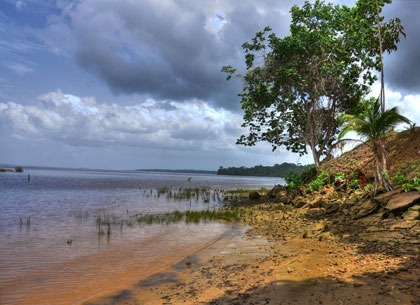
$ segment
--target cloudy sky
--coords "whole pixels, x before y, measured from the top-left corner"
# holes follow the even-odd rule
[[[301,0],[215,0],[211,1],[197,0],[0,0],[0,163],[31,165],[121,169],[146,168],[172,168],[216,169],[220,166],[238,166],[271,165],[285,161],[307,163],[312,160],[282,150],[272,153],[269,145],[263,144],[250,148],[233,144],[241,133],[242,113],[237,95],[242,85],[238,79],[228,82],[220,71],[221,66],[230,64],[243,70],[242,43],[251,39],[255,33],[268,25],[280,36],[287,35],[290,21],[289,9],[294,4],[303,4]],[[400,43],[398,52],[386,57],[386,76],[388,105],[399,105],[404,114],[420,124],[420,0],[395,0],[384,12],[385,16],[400,17],[406,29],[407,38]],[[336,3],[352,5],[353,0],[336,1]]]

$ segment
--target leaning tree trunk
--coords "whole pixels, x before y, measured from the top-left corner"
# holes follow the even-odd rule
[[[317,150],[315,145],[311,142],[310,145],[311,150],[313,155],[314,163],[316,170],[319,174],[320,168],[320,154]]]
[[[376,166],[375,176],[376,182],[380,184],[386,191],[390,191],[394,188],[388,179],[387,171],[389,165],[387,153],[385,149],[385,146],[382,140],[378,140],[374,145],[375,161],[375,168]]]

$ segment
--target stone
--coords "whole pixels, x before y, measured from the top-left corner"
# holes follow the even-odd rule
[[[282,185],[276,185],[267,193],[268,197],[272,198],[276,198],[278,193],[280,193],[280,192],[285,190],[285,187]]]
[[[374,212],[379,208],[379,204],[377,202],[370,200],[365,200],[361,205],[354,219],[359,219],[369,215]]]
[[[401,193],[402,191],[402,189],[395,189],[397,190],[390,191],[372,198],[372,201],[377,203],[383,206],[385,206],[392,197]]]
[[[416,209],[412,209],[415,207],[420,207],[420,206],[415,206],[407,210],[402,216],[404,220],[416,220],[420,219],[420,211]]]
[[[412,228],[420,223],[419,222],[418,220],[403,220],[395,224],[390,226],[391,231],[392,230],[401,229],[408,229]]]
[[[334,239],[334,235],[330,232],[323,232],[323,233],[319,235],[319,241],[333,241]]]
[[[294,205],[296,208],[300,208],[304,207],[307,203],[307,202],[304,198],[299,196],[300,197],[295,198],[294,202],[293,200]]]
[[[408,192],[406,193],[402,193],[394,196],[390,199],[385,207],[385,209],[395,212],[406,210],[410,207],[418,203],[420,203],[420,195],[416,192]]]
[[[344,179],[342,179],[338,177],[336,177],[334,183],[335,190],[338,191],[346,188],[347,186],[346,180]]]
[[[310,208],[305,214],[306,217],[311,218],[317,218],[322,216],[325,215],[326,211],[324,208]]]
[[[256,191],[252,191],[254,192],[250,192],[249,195],[249,199],[254,200],[261,198],[261,195]]]

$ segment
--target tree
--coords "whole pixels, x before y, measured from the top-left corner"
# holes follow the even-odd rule
[[[315,165],[318,170],[322,156],[326,156],[337,137],[339,129],[337,114],[341,112],[357,113],[360,101],[377,78],[371,71],[378,66],[374,58],[374,50],[371,46],[372,32],[370,23],[365,25],[369,30],[362,29],[361,42],[354,27],[355,21],[361,20],[364,11],[344,6],[334,6],[318,0],[312,4],[306,1],[302,8],[295,6],[291,8],[292,22],[290,29],[290,35],[283,38],[276,37],[268,26],[262,31],[257,33],[250,43],[244,43],[242,46],[245,51],[245,60],[247,71],[244,76],[239,76],[246,82],[241,95],[241,103],[245,113],[243,126],[249,129],[249,135],[243,135],[238,139],[237,144],[252,146],[259,141],[268,141],[274,150],[281,146],[302,155],[307,153],[307,146],[311,149]],[[237,71],[231,66],[226,66],[221,69],[228,74],[227,80]]]
[[[353,23],[352,31],[358,32],[358,28],[365,28],[359,35],[363,36],[359,41],[366,44],[364,48],[367,57],[373,59],[370,65],[374,67],[380,72],[381,86],[379,98],[381,106],[381,111],[385,112],[385,78],[383,57],[383,53],[397,50],[397,44],[400,40],[400,35],[406,37],[400,18],[393,18],[386,22],[384,22],[384,18],[380,16],[383,5],[392,3],[392,0],[359,0],[353,10],[357,18],[357,22]]]
[[[339,136],[340,139],[349,132],[352,131],[356,132],[364,139],[363,143],[369,146],[374,155],[375,161],[375,180],[387,190],[392,190],[392,186],[384,173],[389,169],[389,158],[385,146],[385,134],[394,128],[398,123],[411,123],[409,119],[399,114],[397,106],[383,112],[381,110],[381,104],[379,99],[372,99],[370,100],[366,100],[362,103],[363,107],[363,111],[358,115],[346,114],[342,115],[341,120],[343,124],[343,128]]]

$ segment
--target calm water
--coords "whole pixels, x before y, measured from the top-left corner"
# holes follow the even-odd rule
[[[77,304],[130,286],[152,274],[162,270],[211,243],[229,230],[229,225],[220,223],[149,225],[125,222],[121,225],[113,225],[110,234],[98,234],[97,217],[102,214],[120,220],[128,220],[132,215],[181,210],[217,207],[222,196],[218,189],[229,189],[271,187],[284,181],[277,178],[243,177],[207,175],[140,172],[94,171],[52,170],[38,169],[21,173],[0,173],[0,304]],[[170,187],[175,193],[181,188],[205,187],[211,196],[180,200],[159,193],[155,190],[162,187]],[[27,182],[27,173],[31,174],[31,182]],[[72,238],[71,246],[66,242]]]

